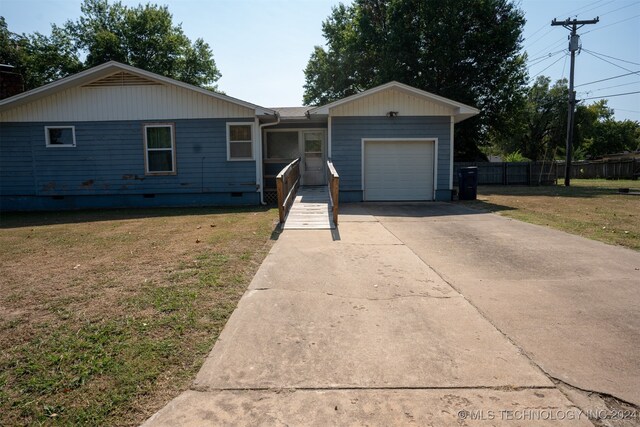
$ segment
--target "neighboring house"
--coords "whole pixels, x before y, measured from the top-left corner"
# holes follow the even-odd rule
[[[342,201],[411,200],[451,200],[454,124],[478,113],[476,109],[396,82],[392,82],[318,108],[265,108],[115,62],[109,62],[42,87],[0,101],[0,207],[3,211],[117,207],[259,204],[275,197],[275,175],[291,160],[301,156],[302,185],[326,185],[326,160],[331,158],[340,176],[340,196]]]

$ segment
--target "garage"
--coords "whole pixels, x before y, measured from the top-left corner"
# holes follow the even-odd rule
[[[363,179],[364,201],[418,201],[433,200],[434,192],[434,162],[436,147],[436,143],[434,139],[428,140],[424,139],[414,140],[398,139],[400,140],[363,140]]]

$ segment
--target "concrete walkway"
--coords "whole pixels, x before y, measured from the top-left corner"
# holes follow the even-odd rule
[[[339,230],[286,230],[271,250],[230,319],[190,389],[172,401],[143,425],[147,426],[254,425],[558,425],[561,416],[561,425],[591,425],[553,381],[518,347],[389,229],[378,218],[360,207],[345,210]],[[449,250],[450,261],[454,266],[460,260]],[[447,242],[440,241],[442,253],[447,252]]]

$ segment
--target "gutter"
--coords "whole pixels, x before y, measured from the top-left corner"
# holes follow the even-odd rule
[[[276,117],[276,122],[272,123],[266,123],[259,125],[259,166],[261,182],[260,183],[260,202],[262,206],[266,205],[266,202],[264,200],[264,188],[263,159],[263,155],[262,151],[263,143],[263,129],[266,127],[278,125],[280,122],[280,116],[278,112],[275,112],[274,116]]]

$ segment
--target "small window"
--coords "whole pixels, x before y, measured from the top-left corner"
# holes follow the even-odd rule
[[[176,170],[175,165],[175,153],[174,128],[173,124],[145,124],[144,129],[145,158],[146,174],[175,174]]]
[[[75,126],[45,126],[46,147],[76,147],[75,132]]]
[[[227,123],[227,130],[228,160],[253,160],[253,125],[245,123]]]

